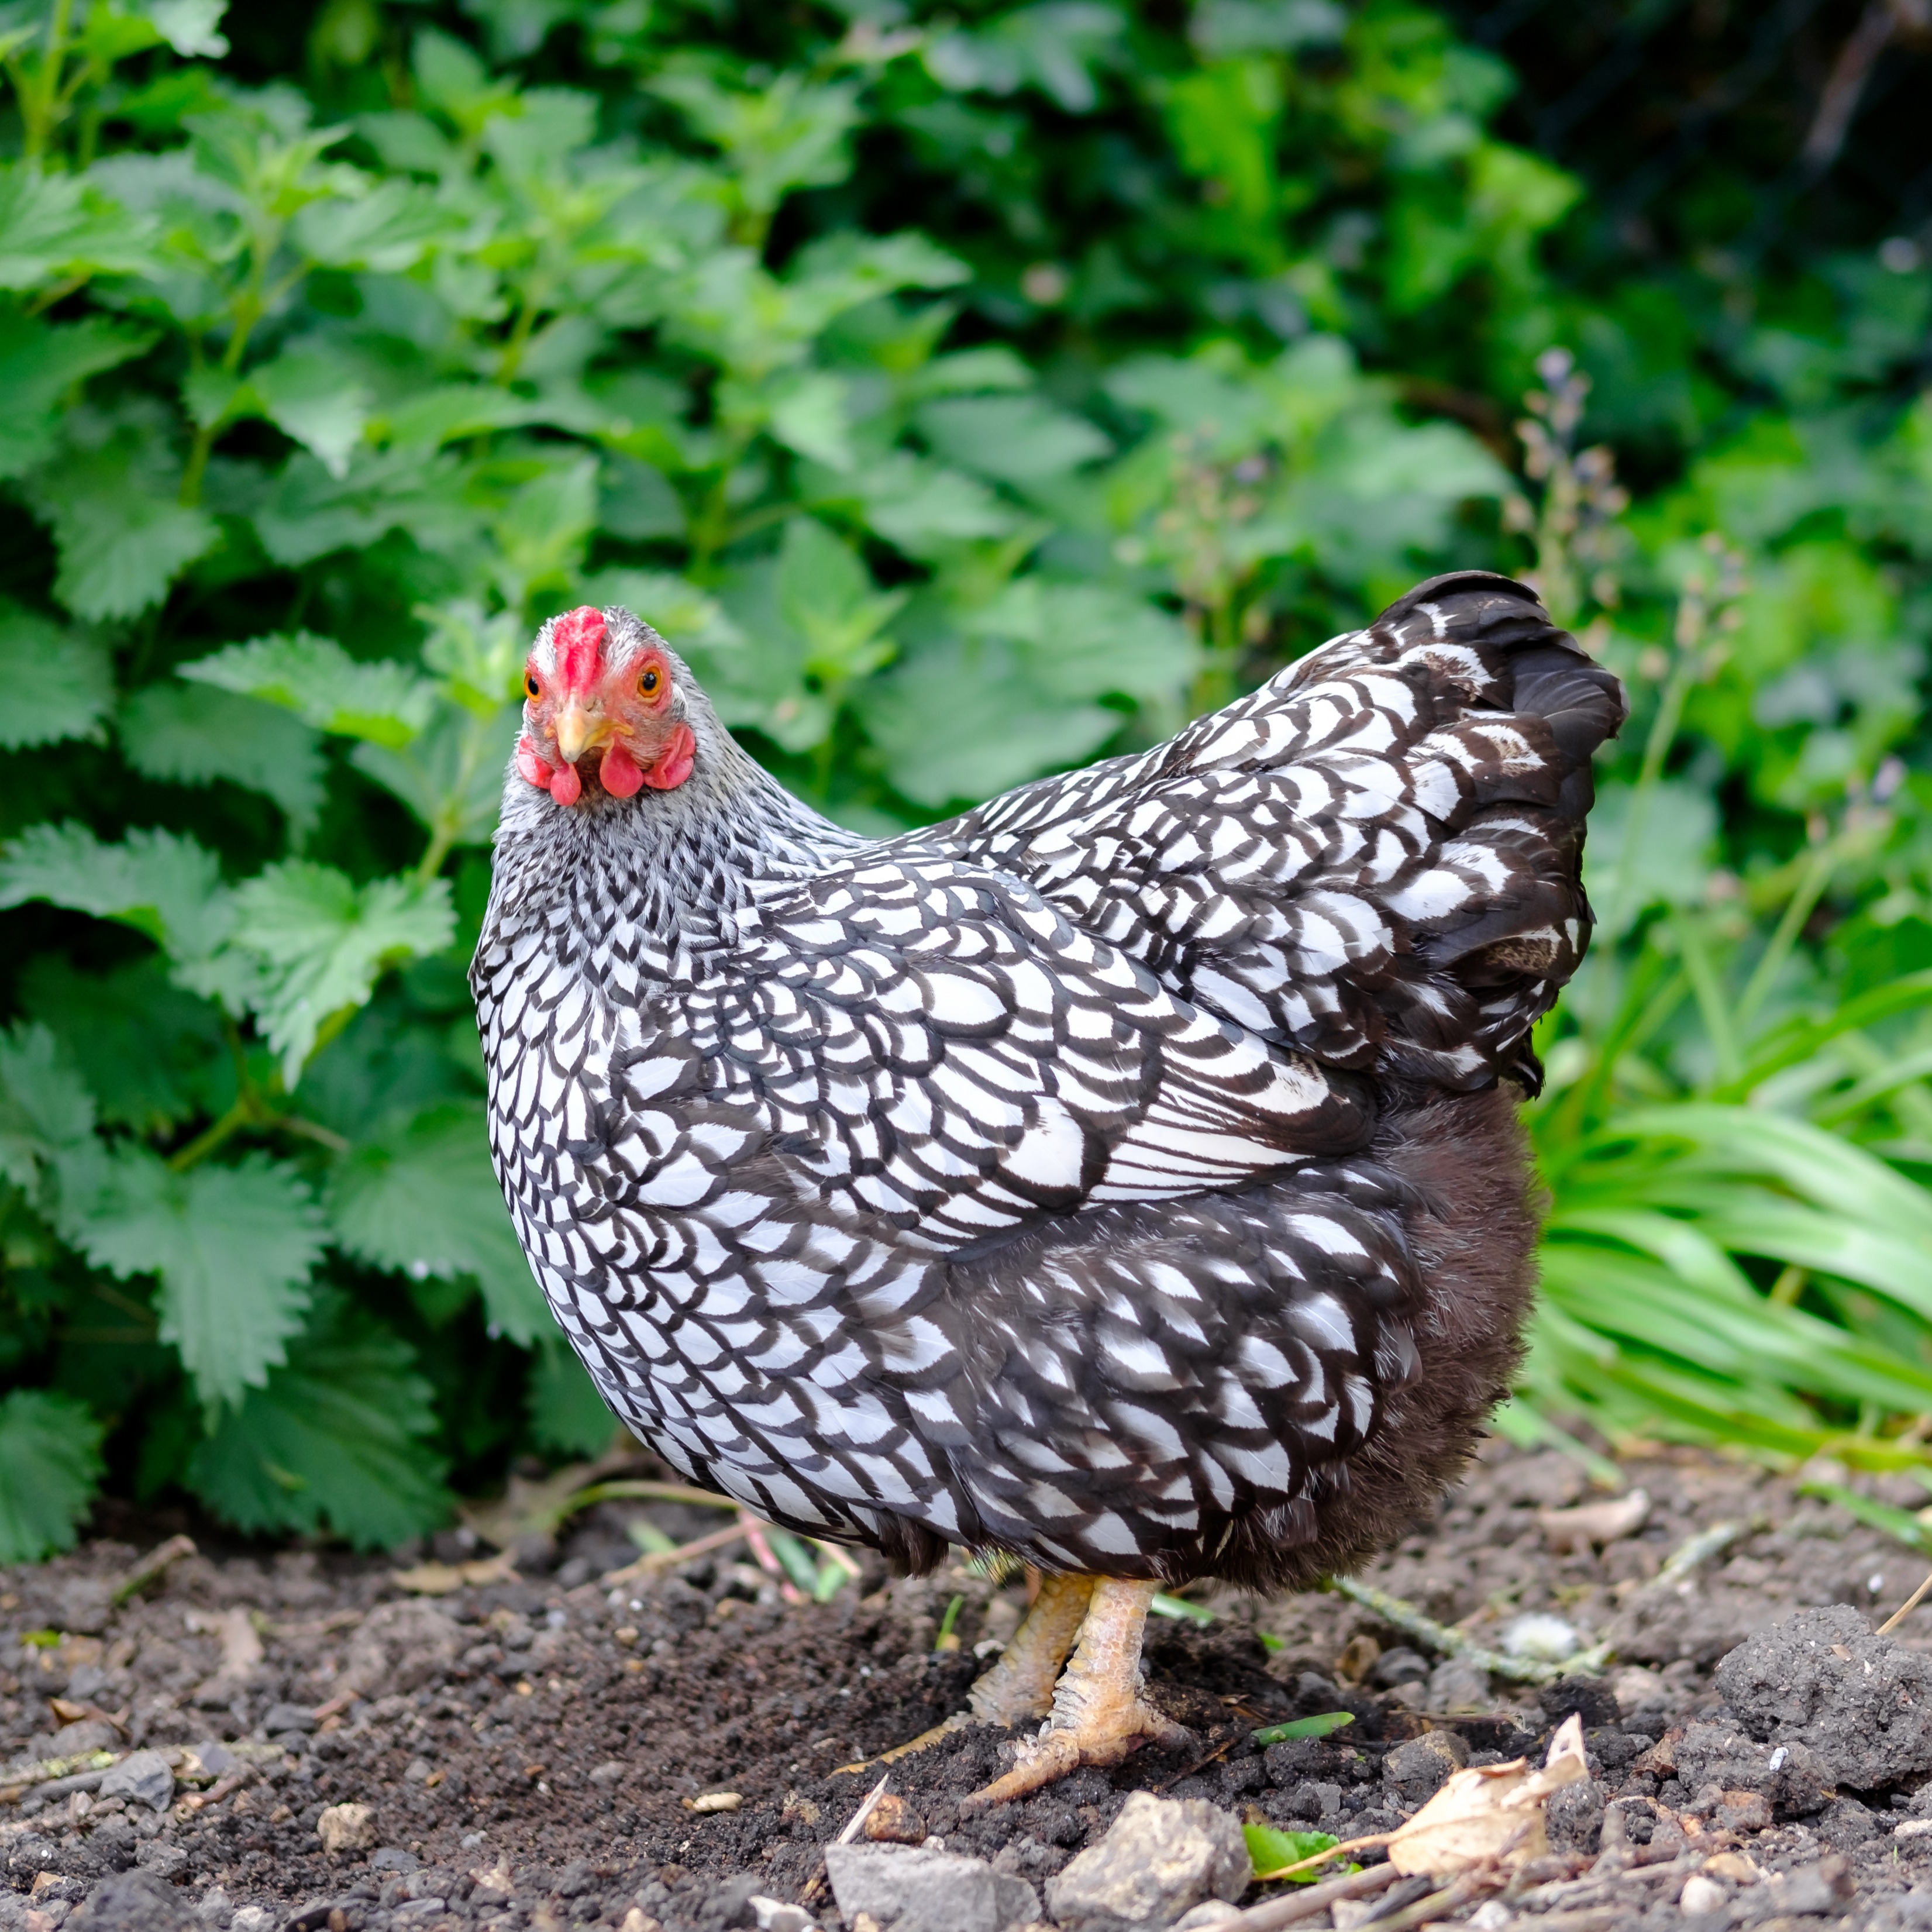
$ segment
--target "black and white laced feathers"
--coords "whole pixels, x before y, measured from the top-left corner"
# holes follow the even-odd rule
[[[862,842],[791,800],[730,742],[682,664],[628,612],[604,612],[599,671],[620,680],[653,652],[694,749],[684,782],[617,796],[587,779],[572,804],[512,772],[489,911],[472,973],[490,1076],[493,1154],[519,1235],[556,1315],[616,1413],[685,1475],[802,1531],[865,1540],[917,1564],[952,1543],[998,1546],[1048,1567],[1124,1577],[1301,1580],[1385,1534],[1466,1446],[1513,1360],[1532,1234],[1508,1095],[1538,1079],[1528,1034],[1581,958],[1590,921],[1578,874],[1594,750],[1623,718],[1622,692],[1514,583],[1477,573],[1436,580],[1156,749],[1035,784],[917,835]],[[557,665],[548,627],[532,660],[533,686]]]

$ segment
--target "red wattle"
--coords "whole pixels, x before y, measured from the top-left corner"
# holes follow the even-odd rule
[[[694,766],[695,736],[688,724],[680,723],[674,728],[664,750],[647,771],[642,772],[642,782],[655,789],[667,790],[680,785],[689,778]]]
[[[549,789],[554,769],[538,755],[532,739],[526,734],[519,739],[515,750],[515,766],[520,776],[536,788]]]
[[[645,782],[644,774],[625,746],[614,742],[605,752],[599,766],[599,780],[605,790],[616,797],[627,798],[633,795]]]
[[[550,782],[549,789],[553,800],[561,806],[568,806],[574,803],[580,795],[581,783],[574,766],[566,764],[557,768]]]

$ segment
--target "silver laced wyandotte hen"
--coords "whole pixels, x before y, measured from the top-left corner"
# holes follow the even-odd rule
[[[730,738],[684,663],[628,610],[578,608],[545,625],[526,663],[525,724],[506,788],[490,903],[472,974],[489,1069],[494,1159],[519,1237],[557,1318],[618,1418],[689,1480],[802,1533],[874,1545],[903,1569],[929,1569],[950,1546],[1009,1552],[1046,1574],[1028,1620],[957,1718],[1029,1727],[988,1802],[1176,1735],[1141,1694],[1142,1627],[1155,1591],[1205,1576],[1263,1590],[1306,1586],[1400,1536],[1454,1478],[1518,1358],[1535,1237],[1518,1101],[1540,1082],[1529,1034],[1580,961],[1592,920],[1579,874],[1595,751],[1625,718],[1622,689],[1512,580],[1468,572],[1435,579],[1159,747],[1032,784],[928,830],[883,842],[855,836],[791,797]]]

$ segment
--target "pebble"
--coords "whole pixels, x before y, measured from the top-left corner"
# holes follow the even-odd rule
[[[1727,1902],[1724,1890],[1716,1882],[1698,1872],[1686,1879],[1679,1895],[1679,1908],[1686,1916],[1698,1916],[1723,1910]]]
[[[165,1758],[156,1750],[140,1750],[130,1753],[107,1772],[99,1789],[101,1800],[118,1797],[146,1805],[158,1812],[164,1809],[172,1802],[175,1783],[172,1771]]]
[[[374,1815],[370,1807],[362,1804],[346,1802],[323,1809],[316,1821],[316,1832],[326,1852],[334,1854],[369,1849],[375,1844]]]
[[[311,1709],[284,1702],[272,1705],[261,1720],[261,1729],[271,1737],[288,1732],[312,1733],[316,1728],[316,1720]]]
[[[1039,1895],[1030,1882],[995,1870],[987,1861],[944,1851],[890,1844],[856,1843],[827,1845],[824,1855],[833,1895],[849,1926],[862,1913],[898,1932],[998,1932],[1036,1920],[1040,1916]]]
[[[1252,1868],[1240,1827],[1233,1817],[1204,1799],[1162,1799],[1139,1791],[1131,1795],[1103,1839],[1078,1855],[1047,1885],[1048,1906],[1054,1918],[1072,1932],[1126,1932],[1126,1928],[1165,1928],[1210,1896],[1230,1901],[1238,1899],[1252,1878]]]

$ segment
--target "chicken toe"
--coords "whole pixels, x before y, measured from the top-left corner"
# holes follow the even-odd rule
[[[1096,1580],[1073,1655],[1054,1690],[1052,1715],[1036,1738],[1019,1745],[1012,1769],[964,1801],[963,1809],[977,1810],[1028,1794],[1084,1766],[1112,1766],[1144,1742],[1172,1747],[1186,1742],[1189,1732],[1151,1708],[1142,1696],[1140,1660],[1145,1620],[1156,1583]]]

